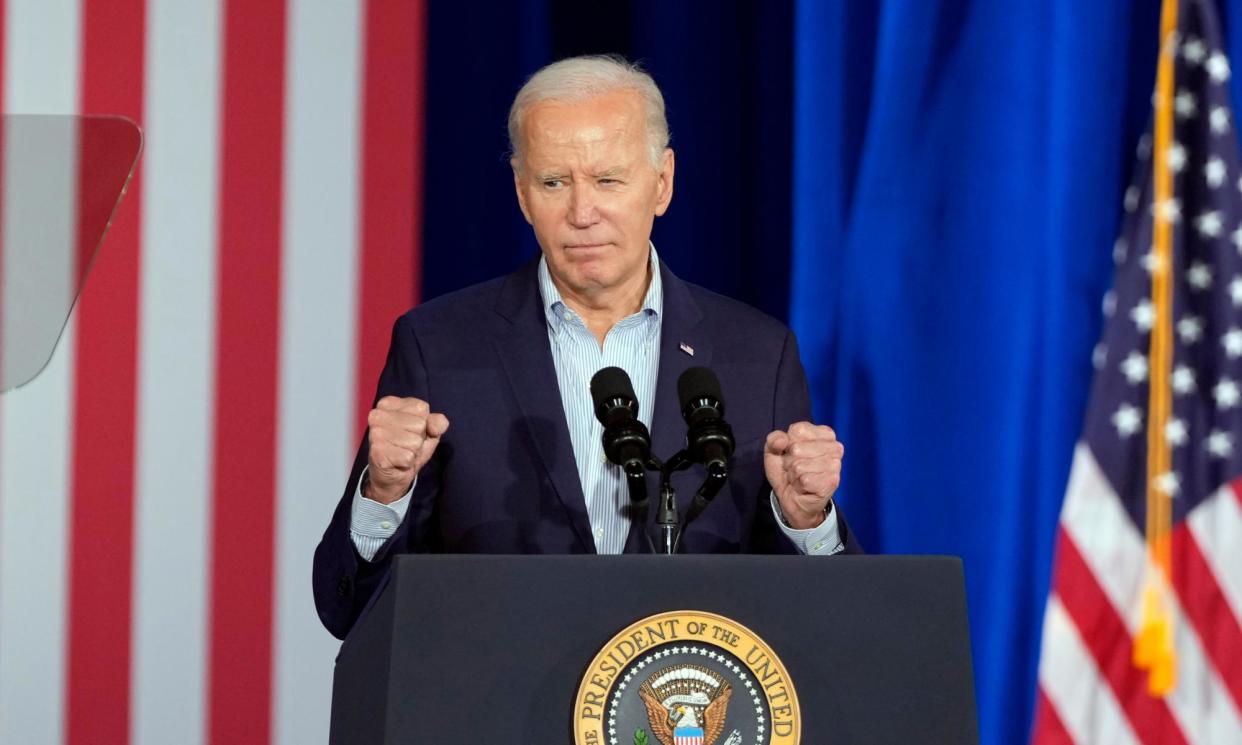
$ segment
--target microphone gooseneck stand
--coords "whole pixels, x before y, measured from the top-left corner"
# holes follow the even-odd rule
[[[638,403],[628,376],[620,367],[608,367],[596,372],[590,383],[595,413],[603,428],[602,445],[609,461],[622,467],[627,482],[632,522],[642,531],[652,554],[658,551],[646,524],[649,507],[646,479],[647,471],[660,472],[660,491],[655,522],[659,539],[659,553],[669,555],[677,553],[685,528],[705,510],[727,480],[728,464],[734,445],[732,430],[723,418],[724,405],[717,376],[705,367],[687,369],[678,380],[679,397],[688,427],[686,446],[665,462],[652,454],[650,433],[638,417]],[[707,473],[683,519],[679,519],[676,491],[671,482],[671,475],[697,463],[705,465]]]

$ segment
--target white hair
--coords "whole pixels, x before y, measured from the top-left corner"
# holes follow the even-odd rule
[[[518,92],[510,108],[508,119],[508,133],[512,157],[519,166],[523,119],[528,109],[536,103],[552,100],[574,102],[585,101],[608,93],[631,90],[641,95],[645,105],[647,142],[653,167],[658,168],[670,138],[663,97],[652,77],[635,64],[618,55],[589,55],[564,59],[545,66],[532,75]]]

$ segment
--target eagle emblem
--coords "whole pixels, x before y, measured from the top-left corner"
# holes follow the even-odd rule
[[[655,736],[662,745],[714,745],[724,730],[728,703],[732,694],[732,687],[711,669],[694,665],[681,664],[654,672],[641,686],[639,692],[647,711],[649,723]]]

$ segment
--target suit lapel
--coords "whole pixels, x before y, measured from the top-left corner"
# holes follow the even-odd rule
[[[496,310],[506,320],[495,342],[497,351],[519,407],[533,447],[545,466],[558,497],[569,515],[571,524],[584,550],[594,554],[595,547],[575,460],[548,339],[545,313],[541,306],[537,280],[538,258],[505,279]]]
[[[685,284],[660,263],[664,290],[664,314],[661,333],[661,345],[655,407],[652,422],[653,449],[660,458],[667,458],[684,446],[686,426],[681,415],[677,392],[677,382],[682,373],[693,366],[710,366],[712,351],[710,339],[700,327],[701,312]]]

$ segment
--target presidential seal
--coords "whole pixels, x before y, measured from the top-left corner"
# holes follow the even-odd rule
[[[659,614],[637,621],[616,635],[594,658],[584,676],[575,699],[574,732],[576,745],[793,745],[800,743],[801,723],[796,691],[783,665],[767,644],[749,629],[725,617],[700,611],[678,611]]]

